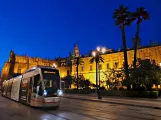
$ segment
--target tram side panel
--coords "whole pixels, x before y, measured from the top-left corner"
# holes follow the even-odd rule
[[[14,101],[19,101],[20,87],[22,76],[21,76],[14,78],[12,86],[11,95],[11,99],[16,100]]]
[[[6,97],[11,98],[11,92],[13,79],[9,79],[11,80],[8,80],[8,84]]]
[[[6,81],[4,82],[3,83],[3,94],[2,92],[3,96],[6,96],[7,92],[8,82]]]

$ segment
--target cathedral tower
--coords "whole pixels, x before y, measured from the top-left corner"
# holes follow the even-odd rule
[[[8,79],[12,77],[13,77],[14,73],[14,69],[15,59],[15,55],[13,50],[11,50],[10,53],[8,61],[4,63],[4,66],[2,70],[2,75],[1,75],[3,80]]]
[[[73,58],[74,57],[79,57],[80,56],[79,53],[79,49],[77,43],[74,48]]]

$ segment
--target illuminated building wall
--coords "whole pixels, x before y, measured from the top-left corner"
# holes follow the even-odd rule
[[[60,71],[61,77],[65,77],[69,71],[69,74],[72,70],[72,75],[75,76],[76,76],[76,67],[73,62],[73,59],[71,66],[68,66],[66,60],[66,58],[54,60],[48,60],[40,58],[34,58],[27,56],[20,56],[15,54],[14,51],[11,51],[10,54],[8,61],[4,63],[4,65],[2,71],[2,76],[1,74],[2,80],[3,80],[13,76],[13,74],[22,73],[23,73],[28,69],[34,66],[39,65],[48,66],[52,66],[54,62],[55,63]],[[112,51],[109,53],[103,54],[102,56],[104,59],[104,63],[100,63],[100,69],[101,67],[100,74],[100,80],[102,81],[106,81],[106,76],[102,73],[105,71],[109,69],[110,68],[114,68],[118,69],[122,67],[123,67],[124,58],[123,56],[123,52],[113,52],[113,51],[108,49],[108,51]],[[89,63],[89,62],[92,57],[93,56],[88,56],[84,57],[82,56],[81,58],[84,63],[83,65],[79,65],[79,75],[83,75],[86,79],[88,79],[93,83],[95,84],[96,76],[96,66],[95,62],[92,64]],[[161,64],[161,46],[151,46],[153,47],[149,47],[139,48],[137,53],[137,57],[142,59],[146,59],[155,60],[156,64]],[[128,53],[128,62],[131,67],[133,61],[134,51],[132,50],[128,50],[127,55]],[[73,57],[75,56],[79,56],[79,50],[78,45],[76,45],[73,52]]]
[[[58,67],[56,68],[60,70],[60,74],[62,78],[63,77],[67,75],[67,72],[71,71],[70,70],[70,66],[69,68],[66,64],[66,59],[64,58],[53,60],[48,60],[40,58],[34,58],[27,56],[20,56],[15,54],[14,51],[11,51],[10,54],[8,61],[4,63],[4,65],[2,69],[2,73],[1,75],[3,80],[4,80],[8,79],[16,74],[21,74],[25,72],[26,70],[38,65],[47,66],[51,66],[55,63]]]
[[[104,75],[103,72],[108,70],[109,68],[113,68],[118,69],[122,67],[123,67],[124,57],[123,52],[119,52],[119,51],[117,52],[112,52],[107,54],[107,53],[102,55],[103,59],[104,59],[104,63],[100,63],[100,69],[101,67],[100,74],[100,80],[102,81],[106,81],[105,73]],[[151,61],[155,60],[156,64],[159,65],[161,64],[161,46],[153,46],[149,47],[139,48],[137,52],[137,58],[146,59],[150,59]],[[89,62],[92,57],[90,56],[86,56],[88,57],[81,57],[81,58],[84,63],[83,65],[79,65],[79,75],[83,75],[86,79],[88,79],[93,83],[95,84],[96,76],[96,63],[90,64],[90,62]],[[134,54],[134,50],[129,50],[127,51],[128,57],[128,62],[129,66],[132,66],[133,59]],[[72,75],[75,76],[76,76],[76,65],[73,64],[72,67]]]

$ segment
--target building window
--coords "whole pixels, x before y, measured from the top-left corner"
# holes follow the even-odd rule
[[[114,65],[115,68],[118,68],[118,64],[117,61]]]
[[[19,65],[17,72],[17,73],[21,73],[21,67]]]
[[[70,75],[70,71],[68,69],[67,71],[67,75]]]
[[[92,65],[90,65],[90,71],[92,71]]]
[[[99,64],[99,70],[102,70],[102,64]]]
[[[108,62],[107,65],[107,69],[111,68],[110,67]]]
[[[82,71],[84,71],[84,66],[80,67],[82,68]]]

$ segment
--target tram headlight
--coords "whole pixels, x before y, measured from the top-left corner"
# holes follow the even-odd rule
[[[46,96],[47,96],[47,91],[45,89],[43,95]]]
[[[63,90],[58,90],[57,92],[58,96],[63,96]]]

